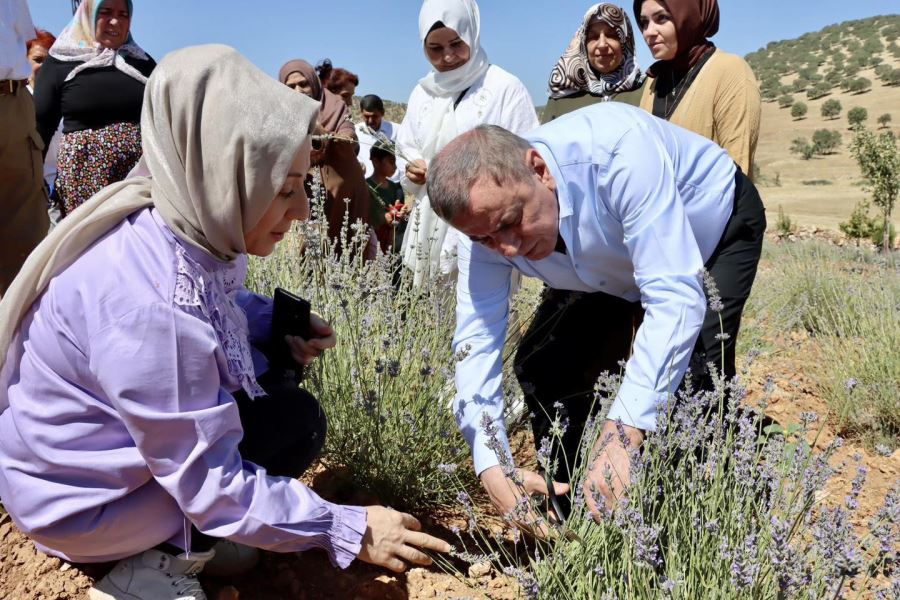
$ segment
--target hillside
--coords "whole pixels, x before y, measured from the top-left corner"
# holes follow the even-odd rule
[[[878,117],[890,113],[892,120],[888,125],[896,134],[900,129],[900,47],[897,43],[900,32],[900,16],[892,15],[842,23],[787,41],[773,42],[746,57],[760,81],[764,99],[760,140],[757,152],[757,178],[770,213],[770,224],[774,224],[774,218],[779,206],[798,224],[835,228],[848,217],[856,204],[867,196],[861,185],[858,167],[847,150],[852,138],[846,114],[856,106],[866,109],[868,116],[865,125],[871,129],[879,129]],[[800,137],[810,140],[818,129],[836,130],[841,134],[841,144],[835,153],[804,160],[789,151],[793,140]],[[822,116],[822,105],[836,99],[842,107],[836,118]],[[804,118],[794,118],[791,114],[793,104],[802,103],[808,108]],[[895,210],[895,223],[900,224],[900,217]]]

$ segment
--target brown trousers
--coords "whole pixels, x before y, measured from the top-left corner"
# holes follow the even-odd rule
[[[26,88],[20,88],[14,96],[0,94],[0,296],[4,295],[29,254],[47,234],[49,228],[48,199],[43,179],[42,141],[36,131],[35,111],[31,95]]]

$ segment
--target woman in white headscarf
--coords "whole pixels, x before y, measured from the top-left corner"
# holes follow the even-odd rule
[[[398,132],[397,142],[405,156],[412,158],[401,184],[417,197],[403,246],[403,261],[414,273],[414,281],[418,285],[431,278],[455,274],[457,233],[433,213],[426,193],[427,167],[430,160],[453,138],[482,124],[498,125],[520,135],[538,126],[536,112],[528,91],[519,79],[490,62],[480,40],[480,14],[475,0],[425,0],[419,14],[419,30],[424,52],[433,69],[418,82],[409,99],[406,114]]]
[[[318,104],[273,80],[230,47],[211,45],[186,49],[167,55],[149,80],[141,119],[144,153],[151,178],[136,177],[105,188],[66,219],[33,251],[0,306],[0,496],[13,521],[45,552],[77,562],[122,561],[92,591],[92,598],[205,599],[195,576],[204,566],[232,572],[251,566],[257,548],[286,552],[322,547],[336,566],[345,567],[356,557],[400,571],[410,563],[428,563],[416,545],[446,552],[447,544],[420,532],[414,518],[382,507],[339,506],[323,500],[296,479],[322,448],[326,423],[316,400],[271,368],[259,348],[271,347],[272,300],[243,289],[248,254],[268,255],[294,222],[309,215],[303,184],[309,164],[309,132],[317,118]],[[332,329],[314,316],[310,342],[286,337],[294,361],[305,363],[336,343]]]

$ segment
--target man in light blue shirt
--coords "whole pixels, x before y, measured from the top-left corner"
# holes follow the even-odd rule
[[[643,441],[643,431],[655,428],[657,408],[678,389],[688,368],[701,370],[701,385],[712,385],[705,363],[711,361],[727,376],[734,375],[734,341],[760,256],[765,223],[764,210],[755,187],[721,148],[704,138],[622,103],[601,103],[566,115],[520,138],[497,127],[481,127],[454,140],[433,160],[427,188],[435,211],[468,237],[460,247],[455,351],[467,350],[457,368],[455,409],[461,431],[472,447],[475,467],[495,505],[504,513],[511,511],[519,497],[496,453],[509,453],[502,416],[502,353],[509,311],[509,275],[513,268],[544,281],[550,290],[524,342],[531,352],[547,357],[550,367],[519,357],[520,381],[540,380],[542,385],[526,386],[538,445],[548,419],[538,411],[552,411],[558,399],[569,413],[571,442],[564,450],[571,461],[586,419],[599,363],[608,369],[627,358],[623,381],[602,430],[614,439],[597,457],[585,485],[585,497],[593,510],[597,501],[611,501],[628,482],[629,455],[616,432],[617,419],[634,445]],[[554,291],[575,291],[567,301],[585,321],[566,324],[575,334],[555,335],[562,327]],[[706,267],[721,290],[714,303],[715,312],[709,312],[701,275]],[[527,491],[547,493],[543,477],[518,469]],[[561,393],[572,378],[582,377],[591,374],[578,394]],[[545,331],[543,343],[529,341],[536,328]],[[591,313],[577,307],[585,302],[603,307]],[[607,470],[617,475],[610,487],[602,477]],[[633,326],[642,316],[631,355]],[[555,324],[541,318],[557,312]],[[493,422],[491,436],[483,424]],[[556,494],[569,487],[557,483]]]

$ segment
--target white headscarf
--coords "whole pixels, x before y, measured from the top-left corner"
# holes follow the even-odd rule
[[[470,59],[458,68],[447,72],[431,71],[418,82],[428,93],[434,96],[445,97],[450,96],[455,100],[457,95],[473,85],[485,72],[489,66],[488,56],[480,44],[480,13],[476,0],[425,0],[420,11],[419,20],[419,28],[420,40],[424,48],[426,38],[436,23],[441,22],[444,26],[457,32],[458,36],[470,47]]]
[[[244,232],[257,225],[282,186],[293,161],[317,117],[318,103],[281,85],[232,48],[220,44],[186,48],[167,55],[149,79],[144,98],[141,123],[143,150],[152,178],[135,177],[104,188],[61,222],[31,254],[0,304],[0,413],[6,408],[6,381],[21,359],[22,341],[17,333],[21,321],[56,275],[66,269],[91,245],[137,210],[154,205],[172,231],[180,238],[222,260],[232,260],[245,252]]]
[[[49,54],[58,60],[72,62],[83,62],[68,73],[65,81],[69,81],[82,71],[93,68],[102,68],[111,66],[146,85],[147,79],[143,74],[124,60],[123,54],[147,61],[150,57],[134,41],[130,33],[125,43],[117,49],[106,48],[96,41],[95,31],[98,12],[105,0],[83,0],[77,9],[72,19],[50,49]],[[131,0],[127,0],[129,16],[133,14],[133,5]]]
[[[418,83],[427,93],[435,98],[431,111],[426,137],[419,151],[427,163],[459,133],[455,117],[455,104],[460,95],[482,78],[490,66],[487,55],[480,43],[480,13],[476,0],[425,0],[419,14],[419,32],[424,51],[426,37],[437,22],[455,31],[470,48],[470,58],[465,64],[451,71],[440,72],[433,69]],[[453,269],[454,261],[448,261],[447,257],[455,252],[456,238],[455,229],[448,236],[449,225],[438,217],[431,208],[423,185],[409,221],[411,225],[404,237],[403,262],[414,271],[416,285],[439,272],[446,274]]]

